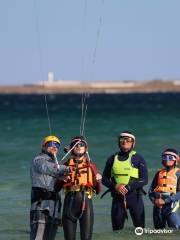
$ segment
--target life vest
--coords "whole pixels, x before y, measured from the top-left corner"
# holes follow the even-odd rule
[[[80,161],[77,161],[77,163],[74,159],[70,159],[68,162],[68,166],[70,167],[71,171],[70,175],[70,180],[66,183],[65,183],[63,187],[65,191],[65,192],[70,191],[83,191],[88,192],[91,196],[94,185],[94,172],[89,162],[86,158],[84,158]]]
[[[115,155],[114,160],[114,161],[111,172],[111,177],[114,177],[116,183],[121,184],[127,185],[128,183],[134,179],[138,179],[139,177],[139,169],[136,168],[132,166],[131,161],[132,156],[136,154],[136,151],[131,151],[127,160],[123,161],[120,160],[118,155]]]
[[[164,169],[160,170],[159,175],[158,173],[157,185],[155,189],[154,188],[154,192],[161,192],[174,193],[174,194],[176,193],[177,183],[177,179],[176,172],[179,171],[179,168],[175,168],[177,167],[174,168],[168,172],[166,171],[168,170]]]

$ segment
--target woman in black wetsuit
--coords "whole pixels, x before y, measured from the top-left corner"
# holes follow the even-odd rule
[[[65,197],[64,204],[62,221],[64,233],[65,240],[74,240],[76,236],[77,221],[79,221],[80,226],[80,230],[81,240],[90,240],[92,237],[94,218],[92,198],[93,193],[98,194],[101,190],[102,186],[101,183],[101,175],[97,171],[96,165],[90,162],[89,156],[87,150],[87,143],[83,136],[76,136],[71,141],[70,148],[74,150],[71,151],[71,155],[66,164],[70,167],[71,171],[66,182],[64,182],[63,186],[65,193]]]

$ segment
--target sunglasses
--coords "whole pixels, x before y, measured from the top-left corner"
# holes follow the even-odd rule
[[[76,147],[86,147],[85,143],[81,142],[77,144]]]
[[[162,158],[163,161],[167,161],[171,160],[176,161],[176,157],[172,155],[163,155]]]
[[[120,143],[126,142],[131,143],[129,142],[133,142],[132,138],[128,137],[122,137],[119,139]]]
[[[48,147],[53,147],[59,149],[60,148],[60,144],[56,142],[50,141],[52,142],[49,142],[45,145]]]

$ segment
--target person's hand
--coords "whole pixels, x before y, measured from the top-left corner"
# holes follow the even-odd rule
[[[67,153],[69,151],[69,147],[67,146],[64,147],[64,152]]]
[[[69,175],[67,174],[71,173],[71,168],[69,166],[63,165],[60,164],[58,170],[59,168],[59,172],[60,176],[63,175]]]
[[[97,173],[95,177],[96,179],[96,181],[100,181],[102,179],[102,175],[99,173]]]
[[[116,184],[115,187],[116,192],[122,195],[125,195],[128,191],[128,189],[124,186],[126,185],[120,184]]]
[[[165,203],[165,201],[161,198],[157,199],[155,199],[154,202],[155,206],[160,207],[158,208],[162,208]]]
[[[59,164],[55,163],[54,166],[55,169],[59,169]]]
[[[66,175],[70,173],[71,173],[71,168],[68,166],[67,165],[64,171]]]
[[[68,176],[64,176],[64,181],[63,179],[64,183],[67,183],[71,181],[71,178],[68,174]]]

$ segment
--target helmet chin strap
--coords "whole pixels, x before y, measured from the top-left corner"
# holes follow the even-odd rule
[[[118,139],[118,143],[119,149],[123,152],[129,152],[133,150],[135,146],[135,142],[133,141],[131,148],[127,151],[123,151],[119,141]]]
[[[74,154],[72,155],[78,158],[81,158],[84,154],[85,156],[85,153],[79,154],[72,153]]]
[[[176,162],[174,162],[174,164],[170,166],[166,165],[167,164],[163,161],[162,160],[162,164],[165,168],[170,169],[177,167],[176,166]]]
[[[127,154],[131,152],[131,150],[125,151],[121,149],[120,150],[121,152],[125,154]]]
[[[47,151],[47,148],[44,152],[51,157],[54,158],[54,154],[50,152]]]
[[[128,153],[132,151],[134,147],[132,146],[129,150],[125,151],[123,150],[121,146],[119,146],[121,152],[126,153]]]
[[[80,158],[85,155],[86,155],[86,151],[83,153],[76,153],[78,154],[74,153],[74,151],[72,152],[73,156],[74,156],[78,158]]]

